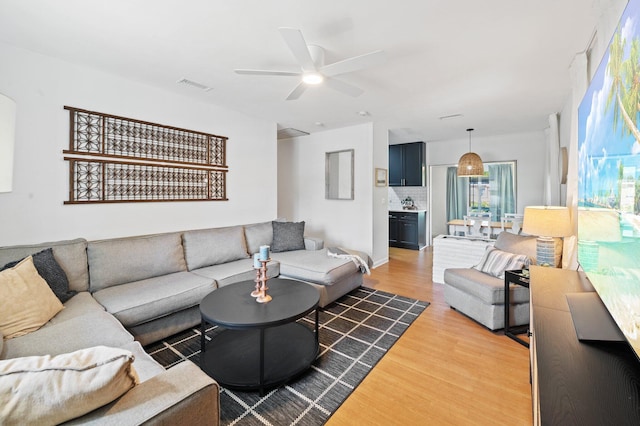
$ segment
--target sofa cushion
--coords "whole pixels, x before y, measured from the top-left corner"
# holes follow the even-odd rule
[[[99,346],[57,356],[33,356],[0,361],[0,417],[9,424],[57,424],[85,414],[114,400],[135,386],[139,381],[133,365],[133,355],[128,351],[122,349]]]
[[[296,250],[305,250],[304,233],[305,222],[286,222],[272,221],[273,233],[273,238],[271,246],[271,251],[275,253]]]
[[[444,271],[444,277],[445,285],[449,285],[456,288],[481,300],[486,304],[504,304],[504,280],[495,277],[472,268],[449,268]],[[510,288],[510,303],[524,303],[529,301],[529,289],[525,287],[513,284]]]
[[[100,345],[115,347],[120,347],[134,340],[132,336],[114,316],[101,310],[70,318],[61,322],[55,322],[51,321],[37,331],[13,339],[5,340],[1,358],[12,358],[35,355],[56,355]]]
[[[71,290],[80,291],[87,291],[89,279],[88,270],[87,255],[86,251],[87,243],[85,239],[77,239],[54,242],[49,242],[32,245],[13,246],[0,248],[0,265],[29,256],[48,248],[52,248],[54,257],[65,273],[69,282],[69,286]]]
[[[311,282],[324,285],[331,285],[354,273],[360,273],[356,265],[351,260],[340,259],[329,257],[326,248],[324,249],[311,251],[303,250],[292,251],[272,254],[272,258],[280,263],[280,273],[282,276]]]
[[[216,281],[218,288],[229,284],[247,280],[254,280],[256,277],[256,271],[253,267],[253,262],[248,260],[240,260],[198,269],[190,272]],[[280,266],[278,262],[272,261],[267,263],[267,278],[277,277],[280,272]]]
[[[475,269],[501,279],[504,279],[504,270],[517,270],[529,265],[530,259],[525,255],[506,252],[495,248],[496,247],[488,247],[483,257],[478,264],[474,266]]]
[[[138,376],[140,383],[144,382],[155,376],[164,372],[165,368],[160,364],[154,360],[152,356],[145,352],[139,341],[132,341],[122,346],[121,348],[129,351],[133,354],[134,358],[133,366]]]
[[[197,269],[202,267],[224,263],[240,259],[248,258],[247,248],[245,240],[244,229],[240,226],[233,227],[197,230],[184,232],[182,236],[183,240],[186,262],[189,270]]]
[[[32,259],[35,267],[38,273],[47,283],[58,299],[63,303],[72,297],[77,292],[69,289],[69,283],[65,273],[54,257],[52,248],[48,248],[32,255]],[[17,265],[21,259],[9,263],[0,268],[0,271]]]
[[[497,249],[512,253],[523,254],[529,257],[531,264],[536,264],[536,243],[537,237],[531,236],[518,235],[508,232],[501,232],[498,236],[494,246]]]
[[[199,304],[204,297],[216,288],[213,280],[188,272],[178,272],[161,276],[129,283],[130,284],[106,288],[93,293],[96,300],[102,305],[126,327],[137,325]]]
[[[36,270],[31,255],[21,261],[15,266],[0,272],[0,329],[4,335],[4,338],[9,339],[27,334],[40,328],[64,308],[62,304]]]
[[[244,231],[246,240],[248,253],[251,254],[258,253],[261,245],[271,245],[273,240],[273,230],[272,221],[249,225],[244,227]]]
[[[47,325],[54,324],[87,314],[98,312],[105,312],[105,308],[95,300],[87,290],[82,292],[79,292],[73,297],[64,303],[64,309],[51,319]]]
[[[90,290],[93,292],[113,286],[187,270],[183,251],[181,235],[177,233],[159,235],[123,238],[89,242],[87,250],[90,267]]]

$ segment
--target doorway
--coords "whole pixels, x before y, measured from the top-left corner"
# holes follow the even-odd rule
[[[517,163],[513,161],[507,161],[485,162],[485,177],[465,179],[464,185],[468,187],[461,191],[457,191],[458,197],[463,197],[454,204],[459,208],[452,210],[454,218],[461,219],[467,213],[468,209],[481,209],[492,213],[493,221],[500,222],[504,213],[516,213]],[[433,239],[439,235],[448,233],[447,205],[454,205],[448,199],[447,189],[448,185],[447,181],[448,169],[457,166],[455,163],[445,165],[429,165],[429,178],[431,183],[429,194],[429,227],[431,231],[429,235],[429,245],[433,245]]]

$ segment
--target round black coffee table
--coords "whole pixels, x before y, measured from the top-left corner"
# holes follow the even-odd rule
[[[255,287],[255,281],[246,281],[221,287],[205,297],[200,304],[202,334],[200,364],[202,369],[224,387],[241,390],[259,390],[262,396],[267,388],[279,386],[309,367],[318,354],[318,314],[319,292],[311,285],[295,280],[272,278],[267,281],[268,293],[274,299],[267,303],[257,303],[250,293]],[[315,309],[315,330],[295,322]],[[214,336],[210,342],[206,343],[205,332],[207,323],[220,326],[225,329]]]

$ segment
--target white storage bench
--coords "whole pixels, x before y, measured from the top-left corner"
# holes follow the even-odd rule
[[[476,265],[481,259],[486,250],[486,246],[493,246],[496,240],[481,239],[447,235],[440,235],[433,239],[433,259],[432,278],[434,283],[444,283],[444,270],[448,268],[467,268]]]

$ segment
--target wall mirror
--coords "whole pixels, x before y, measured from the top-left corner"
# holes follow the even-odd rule
[[[350,200],[354,200],[354,149],[329,152],[325,153],[325,199]]]

